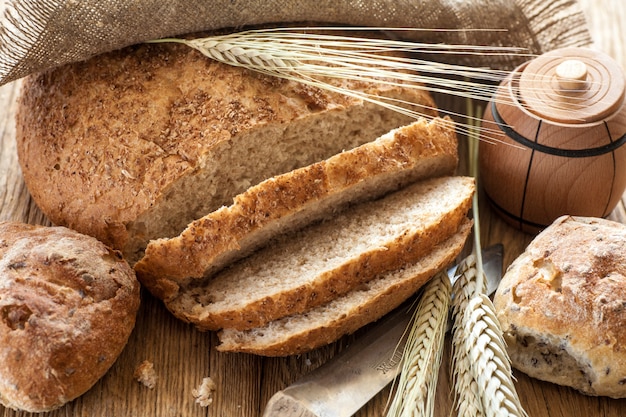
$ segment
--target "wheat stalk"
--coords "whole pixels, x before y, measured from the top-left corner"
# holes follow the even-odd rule
[[[478,198],[475,193],[473,202],[474,230],[474,252],[458,268],[459,277],[454,284],[453,289],[452,314],[453,318],[452,335],[452,356],[453,382],[455,394],[455,405],[459,417],[499,416],[526,416],[514,386],[511,367],[500,325],[495,314],[495,309],[485,292],[486,284],[480,251],[476,249],[481,247],[478,205]],[[469,173],[478,179],[478,126],[470,128],[469,155]],[[467,104],[468,115],[473,116],[471,120],[480,120],[483,111],[470,100]]]
[[[478,385],[472,374],[470,361],[465,350],[458,347],[464,346],[466,336],[463,330],[463,312],[467,310],[468,304],[473,295],[483,293],[485,289],[485,282],[482,278],[482,259],[479,251],[474,250],[472,255],[468,257],[458,266],[453,290],[454,298],[451,308],[453,323],[451,331],[453,348],[451,369],[454,370],[452,377],[455,394],[455,404],[459,417],[477,417],[483,415]],[[474,105],[473,100],[466,100],[469,130],[468,139],[469,174],[478,180],[478,143],[477,138],[479,133],[475,121],[482,117],[481,108]],[[480,248],[480,227],[477,192],[473,197],[473,203],[472,208],[474,220],[474,248]]]
[[[440,272],[430,280],[426,286],[418,304],[404,350],[400,375],[396,392],[386,417],[432,416],[439,370],[442,358],[445,327],[447,322],[451,288],[450,280],[445,272]]]
[[[463,45],[432,44],[380,38],[366,38],[358,36],[322,33],[331,31],[364,30],[371,32],[379,28],[325,28],[289,28],[254,30],[192,39],[171,38],[155,40],[151,43],[172,42],[181,43],[197,50],[209,58],[229,65],[242,67],[268,75],[296,82],[370,102],[414,118],[429,117],[422,110],[414,108],[413,103],[352,90],[342,85],[346,81],[352,80],[424,90],[479,100],[490,100],[493,96],[498,83],[509,73],[504,71],[436,62],[416,58],[416,54],[458,54],[525,55],[520,48]],[[496,133],[492,131],[491,140],[498,142]],[[441,113],[456,115],[452,112],[439,109]],[[387,32],[400,29],[384,28]],[[393,55],[389,53],[403,53],[403,55]],[[449,75],[460,79],[449,79]],[[332,83],[332,79],[342,81]],[[414,54],[409,58],[406,53]]]
[[[475,179],[478,189],[479,175],[479,168],[478,164],[479,158],[479,141],[481,130],[481,121],[483,117],[483,106],[470,99],[466,99],[466,104],[468,123],[468,142],[469,174]],[[480,248],[482,248],[481,240],[480,217],[478,194],[476,191],[473,196],[472,209],[472,216],[474,220],[473,226],[474,248],[475,263],[477,271],[477,285],[474,294],[482,293],[486,290],[483,271],[482,254]]]

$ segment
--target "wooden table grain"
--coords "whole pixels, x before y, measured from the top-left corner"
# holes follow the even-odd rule
[[[350,344],[355,336],[348,336],[333,344],[309,353],[285,358],[263,358],[250,355],[218,353],[214,348],[218,340],[213,333],[202,333],[172,317],[159,302],[144,293],[136,327],[125,350],[108,373],[85,395],[49,415],[54,417],[103,416],[171,417],[177,416],[254,417],[260,416],[267,401],[276,392],[323,363]],[[11,220],[39,224],[50,224],[33,203],[23,182],[16,156],[14,115],[16,99],[20,85],[19,81],[0,87],[0,220]],[[532,379],[516,371],[516,386],[525,409],[531,417],[559,417],[582,416],[621,417],[626,415],[626,401],[584,396],[570,389]],[[623,24],[626,19],[626,6],[622,0],[580,0],[597,46],[612,56],[626,68],[626,37]],[[480,202],[482,243],[502,242],[505,247],[505,267],[523,250],[533,237],[514,230],[493,214],[488,206]],[[440,372],[435,417],[450,416],[451,405],[448,349]],[[159,381],[154,389],[149,389],[134,380],[133,373],[137,365],[146,359],[153,362]],[[196,403],[192,392],[205,377],[211,377],[216,384],[213,404],[203,408]],[[357,413],[357,417],[377,417],[382,415],[390,392],[388,387]],[[626,223],[624,198],[609,218]],[[31,414],[5,409],[0,406],[0,417],[25,417]],[[443,102],[442,107],[456,104]]]

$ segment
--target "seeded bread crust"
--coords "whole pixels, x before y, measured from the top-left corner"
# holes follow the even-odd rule
[[[395,270],[428,254],[434,247],[454,234],[466,217],[475,187],[473,177],[441,177],[418,182],[377,200],[359,204],[325,221],[280,237],[263,248],[206,280],[196,281],[181,289],[177,297],[165,303],[169,310],[180,319],[195,324],[200,330],[216,330],[224,328],[247,329],[261,326],[273,320],[293,314],[301,313],[346,293],[384,272]]]
[[[0,224],[0,403],[12,409],[39,412],[53,410],[85,393],[106,373],[124,348],[132,331],[140,301],[139,286],[133,271],[118,251],[111,250],[95,239],[61,227],[47,227],[5,222]]]
[[[176,236],[191,222],[231,202],[233,197],[265,179],[313,163],[372,140],[394,128],[410,123],[410,117],[355,98],[325,91],[219,63],[184,45],[164,44],[144,44],[97,56],[84,62],[63,66],[25,79],[19,102],[16,123],[17,151],[26,183],[35,201],[52,222],[88,234],[117,249],[133,264],[140,258],[149,239]],[[356,91],[396,98],[415,105],[423,113],[436,117],[435,103],[426,91],[354,81],[336,81]]]
[[[395,271],[381,275],[350,292],[326,304],[297,315],[286,317],[273,321],[262,327],[242,331],[231,329],[224,329],[218,333],[221,344],[216,347],[220,352],[242,352],[266,356],[283,356],[300,354],[333,342],[345,335],[350,334],[367,324],[376,321],[397,307],[414,294],[437,273],[452,263],[461,251],[471,230],[472,221],[466,220],[456,234],[434,248],[432,252],[415,262]]]
[[[430,122],[422,119],[407,126],[395,129],[374,141],[313,164],[267,180],[237,196],[231,206],[224,207],[190,224],[182,234],[172,239],[161,239],[150,242],[143,257],[135,266],[139,279],[154,294],[163,300],[170,300],[178,294],[181,286],[189,285],[191,280],[210,276],[226,265],[249,254],[278,234],[295,230],[340,210],[342,206],[374,198],[420,179],[453,174],[458,162],[456,137],[452,121],[448,119],[436,119]]]
[[[587,395],[626,398],[626,240],[626,225],[604,219],[563,216],[537,236],[507,270],[494,298],[498,318],[503,328],[508,350],[514,367],[535,378],[574,388]]]

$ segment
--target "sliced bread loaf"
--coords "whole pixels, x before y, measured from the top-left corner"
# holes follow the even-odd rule
[[[329,219],[281,237],[267,246],[206,280],[195,281],[180,289],[176,297],[166,301],[166,305],[177,317],[193,323],[202,330],[215,330],[223,328],[243,329],[257,327],[284,316],[300,313],[344,294],[381,273],[397,269],[426,255],[437,245],[455,233],[466,217],[475,187],[473,177],[441,177],[418,182],[377,200],[356,205]]]
[[[336,155],[326,160],[272,178],[252,187],[235,198],[232,206],[224,207],[190,224],[182,234],[174,238],[153,240],[148,245],[144,256],[134,267],[143,285],[160,298],[167,300],[176,296],[181,285],[188,285],[190,280],[206,277],[236,260],[248,255],[279,233],[295,230],[331,214],[347,204],[375,198],[423,178],[453,174],[458,162],[456,137],[452,121],[448,119],[436,119],[430,122],[422,118],[410,125],[393,130],[374,141]]]
[[[130,47],[28,77],[24,82],[16,121],[17,150],[25,180],[34,200],[51,221],[93,236],[124,253],[133,265],[150,239],[176,236],[191,222],[232,201],[233,197],[265,179],[312,163],[370,141],[394,128],[410,123],[413,118],[354,97],[333,93],[216,62],[183,45],[151,44]],[[435,103],[427,92],[404,86],[351,80],[328,80],[332,84],[374,96],[383,96],[414,104],[417,111],[435,117]]]
[[[344,335],[352,333],[363,326],[377,320],[398,306],[412,295],[438,272],[450,264],[461,251],[471,229],[472,222],[468,219],[461,226],[458,232],[440,244],[431,252],[416,262],[391,272],[382,274],[343,296],[303,313],[286,317],[270,322],[264,326],[248,330],[224,329],[218,333],[221,344],[217,346],[218,351],[243,352],[267,356],[287,356],[306,352],[318,347],[334,342]]]

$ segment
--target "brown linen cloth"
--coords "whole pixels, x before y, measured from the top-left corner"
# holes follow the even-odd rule
[[[536,54],[560,47],[588,45],[590,40],[585,19],[575,0],[279,0],[41,0],[0,0],[0,85],[20,78],[33,72],[88,58],[94,55],[144,41],[196,32],[263,24],[287,26],[296,22],[313,22],[326,24],[392,28],[465,29],[470,31],[422,31],[400,32],[408,40],[436,43],[524,47]],[[521,57],[475,56],[454,57],[456,63],[511,69],[524,61]],[[475,29],[506,29],[506,32],[480,31]]]

